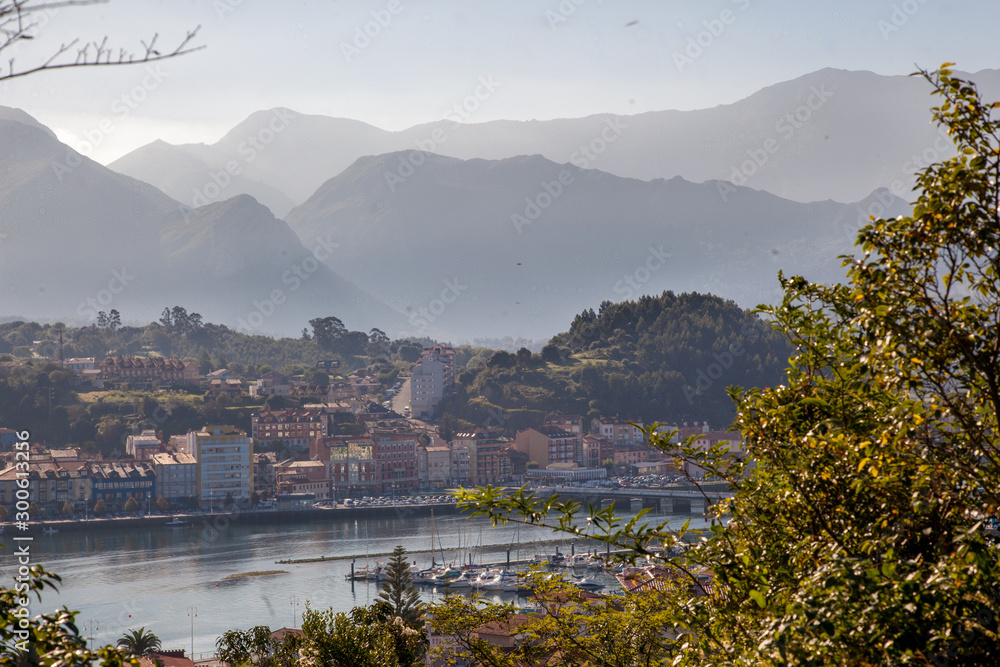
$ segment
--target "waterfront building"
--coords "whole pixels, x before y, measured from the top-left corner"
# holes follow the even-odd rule
[[[252,465],[253,457],[253,443],[246,433],[232,426],[211,425],[187,434],[188,448],[198,463],[198,496],[201,503],[208,503],[211,507],[222,506],[229,497],[236,502],[249,502],[253,489]]]
[[[150,503],[156,500],[156,473],[152,463],[145,461],[107,461],[90,463],[91,498],[95,502],[102,499],[108,508],[122,509],[129,498],[134,498],[144,510],[150,507]]]
[[[528,455],[530,461],[535,463],[544,468],[553,463],[572,463],[577,462],[577,446],[580,436],[566,431],[558,427],[548,426],[544,426],[537,428],[531,428],[518,432],[516,436],[516,449]]]
[[[163,497],[172,505],[185,503],[188,499],[198,497],[198,488],[197,461],[192,455],[184,453],[156,453],[151,458],[157,481],[157,498]]]
[[[60,512],[66,501],[72,502],[75,508],[82,511],[91,498],[91,481],[86,463],[64,466],[55,462],[41,462],[31,461],[29,465],[28,471],[27,501],[36,503],[43,511],[52,514]],[[23,478],[17,474],[25,472],[12,465],[0,471],[0,505],[8,508],[9,516],[13,516],[14,504],[18,498],[16,494],[19,487],[16,480]]]
[[[495,484],[506,481],[510,474],[510,460],[504,452],[509,442],[500,432],[483,429],[477,429],[470,432],[457,433],[452,441],[454,445],[468,447],[469,455],[471,484],[476,485]]]
[[[419,443],[416,434],[397,430],[373,430],[371,435],[376,472],[376,481],[378,492],[384,494],[416,491],[419,484],[417,472],[416,449]]]
[[[360,437],[339,437],[322,439],[326,444],[326,463],[330,480],[331,491],[335,498],[360,497],[376,494],[377,473],[374,450],[375,446],[374,442],[366,436]]]
[[[604,461],[609,459],[613,459],[615,449],[613,443],[606,438],[597,435],[589,434],[582,437],[582,464],[589,467],[597,467],[603,465]]]
[[[437,490],[447,488],[451,485],[452,451],[450,447],[443,445],[431,446],[418,446],[417,450],[418,456],[418,473],[421,489],[428,489]]]
[[[555,463],[547,466],[543,469],[528,469],[525,475],[527,479],[538,481],[547,481],[560,484],[575,483],[603,479],[607,479],[607,469],[603,467],[593,468],[584,468],[575,463]]]
[[[465,487],[471,485],[471,473],[470,452],[468,446],[452,443],[451,450],[451,467],[452,483],[456,486]]]

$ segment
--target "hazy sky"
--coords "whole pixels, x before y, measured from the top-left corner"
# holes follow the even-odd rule
[[[284,106],[301,112],[353,118],[392,130],[437,120],[465,101],[460,115],[469,123],[504,118],[520,120],[705,107],[735,101],[762,87],[825,67],[903,74],[953,60],[965,71],[1000,67],[995,28],[1000,24],[1000,3],[995,0],[687,0],[493,0],[326,0],[114,0],[104,5],[62,9],[44,17],[38,38],[15,55],[26,63],[76,36],[132,48],[158,31],[162,48],[171,49],[190,28],[201,25],[198,42],[208,48],[147,71],[143,66],[55,72],[0,84],[0,105],[20,107],[54,129],[63,141],[104,163],[157,138],[174,143],[214,141],[255,110]]]

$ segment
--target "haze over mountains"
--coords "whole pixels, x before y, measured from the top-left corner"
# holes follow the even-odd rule
[[[0,315],[45,318],[91,324],[99,311],[119,310],[123,319],[149,322],[166,306],[178,305],[202,313],[205,319],[242,327],[249,331],[278,332],[294,326],[296,332],[318,313],[338,312],[354,328],[377,326],[400,333],[406,320],[314,259],[323,253],[303,246],[287,226],[249,196],[242,196],[190,211],[154,187],[112,171],[76,153],[56,140],[53,134],[21,111],[4,109],[0,115],[0,209]]]
[[[469,336],[471,331],[509,332],[512,321],[525,336],[541,336],[565,326],[577,312],[606,300],[616,301],[665,290],[713,292],[749,306],[780,298],[777,272],[800,273],[814,280],[833,281],[844,277],[838,255],[849,251],[858,227],[871,209],[903,213],[906,203],[883,190],[857,205],[845,205],[830,201],[804,204],[722,182],[692,183],[683,179],[641,181],[555,163],[537,155],[498,160],[459,160],[430,154],[403,183],[386,185],[385,173],[394,173],[408,152],[363,158],[324,185],[286,218],[304,242],[327,235],[338,241],[330,262],[342,274],[409,315],[410,323]]]
[[[124,318],[149,321],[170,304],[201,312],[205,319],[247,330],[296,336],[312,317],[336,315],[351,329],[381,328],[394,335],[413,334],[460,340],[511,335],[539,338],[563,331],[576,313],[600,304],[667,290],[712,292],[748,307],[778,298],[778,269],[829,282],[844,277],[837,255],[849,252],[857,229],[869,216],[906,213],[906,202],[880,187],[903,193],[922,161],[944,158],[949,148],[930,122],[930,85],[921,79],[827,69],[767,88],[739,102],[704,110],[527,122],[455,123],[448,120],[391,133],[357,121],[299,114],[283,109],[256,112],[212,145],[151,143],[112,163],[115,172],[78,155],[22,110],[0,108],[0,289],[0,315],[90,322],[98,310],[118,309]],[[975,75],[987,98],[1000,96],[1000,73],[991,69]]]
[[[679,176],[695,182],[722,178],[798,201],[858,201],[880,187],[892,187],[898,195],[909,191],[913,173],[929,160],[943,158],[947,145],[930,122],[931,86],[920,77],[878,75],[870,72],[826,69],[768,87],[732,104],[691,111],[664,111],[617,117],[617,132],[609,135],[606,116],[540,121],[496,121],[476,124],[474,110],[463,123],[453,122],[459,115],[399,132],[385,131],[356,120],[301,114],[283,108],[255,112],[211,146],[200,144],[173,146],[157,142],[128,154],[110,165],[113,169],[151,183],[187,205],[205,204],[206,194],[224,198],[245,192],[270,206],[279,218],[311,195],[323,182],[344,170],[361,156],[416,149],[463,159],[501,159],[527,154],[641,180]],[[972,75],[987,98],[1000,97],[1000,70],[984,70]],[[212,184],[227,180],[218,176],[229,160],[241,171],[217,192]],[[490,90],[502,89],[502,82],[492,82],[470,106],[488,106]]]

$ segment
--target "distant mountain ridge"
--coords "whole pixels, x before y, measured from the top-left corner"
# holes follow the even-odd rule
[[[54,134],[21,110],[0,109],[0,313],[90,324],[99,311],[119,310],[125,320],[154,321],[164,306],[181,305],[207,319],[254,332],[287,334],[300,331],[311,318],[335,314],[353,329],[381,328],[398,334],[406,323],[404,318],[322,263],[329,255],[320,243],[304,246],[284,222],[277,220],[267,208],[246,195],[194,209],[187,208],[154,187],[101,166],[60,143]]]
[[[392,133],[355,120],[304,114],[281,108],[254,112],[213,145],[143,147],[110,164],[111,168],[151,183],[190,206],[217,182],[226,182],[207,203],[245,192],[270,206],[278,217],[284,217],[293,204],[302,204],[322,183],[343,171],[360,157],[400,151],[420,151],[464,159],[498,159],[537,154],[552,160],[641,180],[681,176],[689,181],[726,180],[798,201],[858,201],[882,186],[905,198],[913,183],[912,174],[928,160],[946,157],[950,148],[929,122],[930,85],[919,77],[885,76],[869,72],[824,69],[762,89],[731,104],[690,111],[659,111],[623,116],[599,115],[568,119],[463,123],[443,120]],[[983,70],[971,75],[988,99],[1000,99],[1000,70]],[[241,173],[224,176],[226,161],[231,161]],[[618,125],[618,132],[608,135],[608,122]]]
[[[849,252],[857,231],[871,213],[891,215],[907,212],[907,203],[883,190],[848,206],[831,201],[802,204],[725,182],[692,183],[681,178],[642,181],[550,161],[540,156],[522,156],[501,160],[461,160],[430,154],[401,183],[385,178],[410,158],[408,151],[358,159],[351,167],[322,185],[313,196],[286,216],[290,226],[304,241],[326,233],[339,241],[329,261],[340,273],[407,314],[414,327],[437,326],[458,338],[515,333],[529,337],[547,335],[578,312],[607,300],[618,301],[665,290],[711,292],[749,307],[779,299],[778,269],[828,282],[844,278],[838,255]]]

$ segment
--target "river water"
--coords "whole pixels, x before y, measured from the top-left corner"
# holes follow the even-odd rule
[[[190,527],[70,532],[36,536],[31,544],[31,561],[64,578],[59,593],[46,592],[40,603],[32,599],[32,615],[64,606],[80,612],[76,620],[84,635],[90,637],[92,624],[94,644],[114,643],[126,630],[144,627],[160,636],[164,648],[193,649],[196,656],[213,652],[216,639],[227,630],[267,625],[273,629],[289,626],[299,627],[304,606],[341,611],[371,603],[379,592],[375,584],[347,581],[351,559],[297,564],[275,564],[277,560],[358,555],[357,568],[366,564],[365,554],[389,552],[398,544],[406,547],[421,568],[429,565],[432,530],[436,557],[455,563],[460,543],[478,561],[505,561],[507,548],[512,559],[553,552],[556,545],[532,545],[527,542],[560,537],[545,528],[508,525],[491,529],[487,520],[456,515],[431,517],[396,516],[374,519],[337,519],[333,513],[331,521],[284,525],[251,525],[236,518],[231,522],[221,522],[207,515]],[[4,535],[3,579],[9,583],[13,572],[13,541]],[[266,570],[287,570],[282,574],[225,580],[227,575]],[[422,587],[424,600],[440,599],[442,592]],[[585,551],[597,545],[577,542],[576,551]],[[687,517],[680,517],[670,523],[679,527]],[[692,517],[692,529],[705,522]],[[569,541],[560,550],[570,552]],[[665,519],[649,515],[651,522]]]

